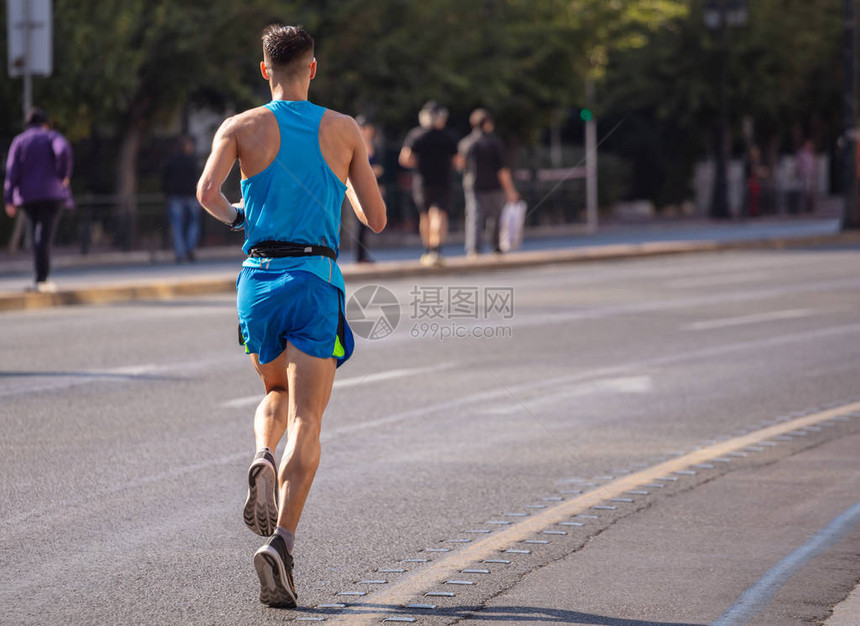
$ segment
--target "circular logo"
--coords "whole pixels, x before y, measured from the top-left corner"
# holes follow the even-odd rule
[[[385,338],[395,331],[400,318],[400,303],[392,292],[384,287],[377,285],[367,285],[354,292],[347,302],[346,309],[346,319],[355,334],[365,339],[373,340]]]

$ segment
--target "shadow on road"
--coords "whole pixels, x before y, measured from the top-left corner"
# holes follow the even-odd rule
[[[366,613],[377,613],[384,611],[394,616],[399,615],[415,616],[424,610],[428,616],[454,618],[463,620],[519,623],[582,624],[600,626],[708,626],[700,623],[672,622],[619,618],[576,611],[526,606],[496,606],[490,607],[468,606],[441,608],[430,611],[420,609],[407,609],[402,606],[366,604],[355,604],[342,611],[322,609],[299,609],[300,613],[306,616],[337,616],[354,615],[359,616]]]
[[[163,380],[167,381],[171,380],[175,380],[175,377],[160,375],[153,375],[142,373],[123,373],[101,372],[73,371],[0,371],[0,379],[5,378],[69,378],[92,379],[140,380],[153,381]]]

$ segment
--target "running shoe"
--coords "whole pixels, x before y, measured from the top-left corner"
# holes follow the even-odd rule
[[[249,489],[244,509],[244,522],[255,533],[262,536],[271,536],[277,524],[278,510],[278,489],[277,468],[274,458],[271,453],[261,450],[256,454],[248,472]]]
[[[260,602],[269,606],[283,608],[295,608],[297,604],[297,594],[295,590],[292,573],[293,567],[293,558],[287,551],[283,538],[275,533],[254,555],[254,565],[259,578],[261,587],[260,596]]]

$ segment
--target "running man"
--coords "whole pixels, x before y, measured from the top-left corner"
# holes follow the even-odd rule
[[[457,155],[457,142],[445,129],[449,112],[432,100],[424,105],[419,113],[419,126],[410,131],[406,137],[398,159],[401,167],[413,169],[412,196],[419,214],[419,232],[425,251],[421,258],[422,265],[437,265],[441,263],[441,249],[447,238],[451,180],[454,161]]]
[[[309,85],[317,72],[313,38],[299,26],[269,26],[262,35],[263,59],[259,69],[271,88],[272,102],[226,119],[214,137],[212,151],[197,187],[197,199],[212,216],[238,230],[244,228],[246,259],[236,284],[241,339],[263,384],[266,394],[255,412],[254,429],[257,452],[249,469],[249,489],[244,511],[245,524],[257,534],[270,537],[253,557],[261,585],[260,601],[271,606],[296,607],[292,553],[296,529],[319,462],[321,420],[331,392],[336,368],[350,357],[353,347],[352,335],[343,317],[344,279],[336,262],[342,201],[347,191],[358,219],[377,233],[386,226],[386,212],[358,125],[352,118],[308,102]],[[220,190],[237,159],[240,165],[243,202],[233,206]],[[278,468],[274,458],[275,448],[286,433],[287,443]]]

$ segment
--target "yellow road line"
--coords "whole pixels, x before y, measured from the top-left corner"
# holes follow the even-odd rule
[[[635,473],[621,477],[582,495],[539,513],[476,542],[406,576],[397,582],[366,597],[341,617],[351,624],[363,624],[378,623],[394,611],[401,613],[406,605],[416,597],[453,577],[462,569],[488,558],[497,557],[500,551],[507,549],[549,527],[587,510],[593,506],[669,474],[752,445],[760,441],[853,412],[860,411],[860,401],[772,426],[703,448]]]

